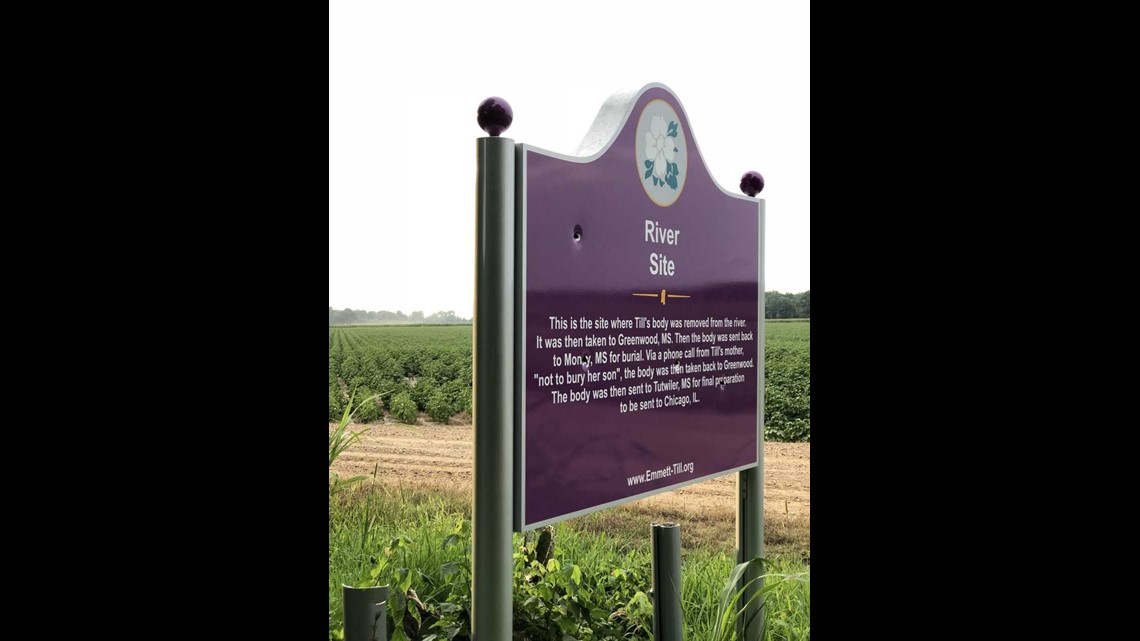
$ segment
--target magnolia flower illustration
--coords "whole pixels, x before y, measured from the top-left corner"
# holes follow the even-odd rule
[[[645,149],[647,160],[643,161],[646,169],[644,176],[645,180],[652,179],[655,186],[661,184],[667,185],[675,191],[678,187],[678,166],[674,161],[679,151],[675,144],[678,133],[678,125],[677,121],[671,121],[666,125],[665,118],[655,115],[651,120],[650,125],[645,137],[646,145]]]

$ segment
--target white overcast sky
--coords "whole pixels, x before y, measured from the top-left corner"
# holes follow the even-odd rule
[[[476,124],[476,107],[486,96],[502,96],[513,106],[515,120],[504,136],[560,153],[573,153],[609,94],[660,81],[678,95],[713,177],[726,189],[738,192],[740,175],[752,168],[766,179],[766,289],[793,292],[810,289],[810,3],[796,0],[737,2],[592,2],[331,2],[329,14],[329,306],[343,308],[429,313],[450,310],[469,318],[473,309],[475,173],[475,138],[485,135]]]

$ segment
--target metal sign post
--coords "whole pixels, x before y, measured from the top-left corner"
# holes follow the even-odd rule
[[[757,385],[757,428],[760,452],[758,466],[738,473],[737,506],[737,563],[743,563],[764,556],[764,459],[763,452],[764,420],[764,369],[761,364]],[[760,579],[748,587],[741,598],[740,604],[747,604],[742,617],[738,619],[740,638],[746,641],[758,641],[762,638],[764,618],[761,608],[761,599],[749,601],[763,583]],[[759,281],[758,326],[758,360],[763,365],[765,344],[764,325],[764,245],[763,241],[764,201],[760,205]],[[756,172],[746,172],[741,181],[741,191],[753,198],[763,189],[764,183],[762,176]],[[763,569],[753,568],[745,573],[742,582],[746,584],[759,576]]]
[[[737,563],[744,563],[764,556],[763,525],[763,464],[761,458],[761,466],[738,473],[737,540]],[[762,587],[763,581],[759,580],[747,587],[741,597],[740,606],[747,604],[741,618],[738,617],[740,638],[746,641],[758,641],[762,638],[763,628],[763,615],[761,611],[761,599],[750,600],[757,590]],[[742,578],[742,584],[746,584],[756,578],[763,572],[762,568],[755,567],[749,569]]]
[[[503,641],[512,638],[512,510],[511,489],[513,481],[514,300],[515,240],[515,142],[498,136],[510,126],[514,116],[505,100],[490,98],[479,106],[478,122],[491,136],[477,139],[476,260],[473,368],[474,406],[474,471],[475,493],[473,510],[472,641]]]

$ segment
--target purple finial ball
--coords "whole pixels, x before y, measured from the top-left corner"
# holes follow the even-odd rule
[[[507,101],[500,97],[489,97],[480,104],[477,111],[477,120],[480,127],[491,136],[498,136],[509,128],[513,120],[513,110]]]
[[[763,176],[759,172],[753,171],[748,171],[741,177],[740,187],[741,191],[750,197],[754,197],[763,190],[765,184]]]

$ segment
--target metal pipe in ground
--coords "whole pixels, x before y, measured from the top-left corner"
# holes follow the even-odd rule
[[[737,563],[745,563],[764,556],[764,545],[763,480],[764,476],[763,457],[759,466],[738,473],[737,548]],[[741,596],[740,605],[747,604],[742,615],[738,620],[739,638],[743,641],[758,641],[763,638],[764,616],[761,598],[754,598],[755,593],[763,587],[763,567],[750,567],[741,580],[741,586],[750,583]]]
[[[655,641],[683,641],[683,631],[681,597],[681,576],[680,531],[679,525],[675,523],[656,524],[652,524],[652,560],[653,572],[652,585],[654,605],[653,610],[653,629]]]
[[[389,586],[359,588],[343,585],[344,616],[344,641],[388,641],[386,602],[388,598]]]

